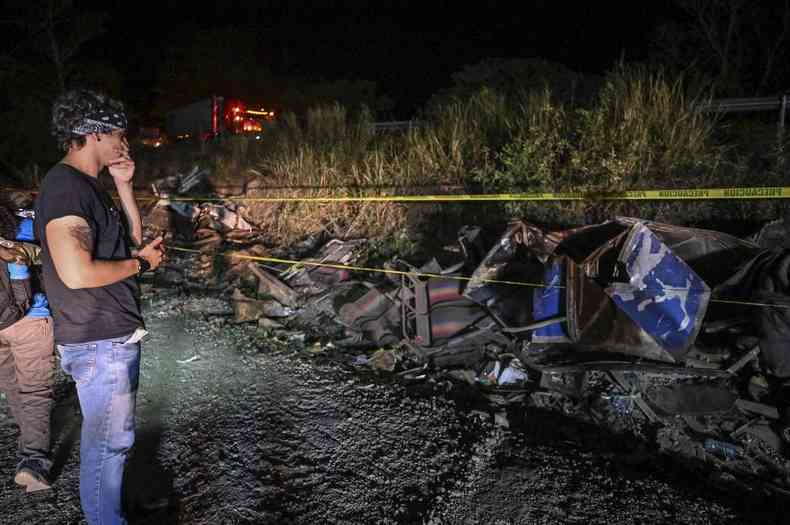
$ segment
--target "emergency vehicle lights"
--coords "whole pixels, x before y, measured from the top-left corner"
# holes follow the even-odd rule
[[[271,111],[267,111],[263,110],[259,111],[253,110],[246,110],[245,113],[254,115],[269,116],[273,117],[275,112]]]

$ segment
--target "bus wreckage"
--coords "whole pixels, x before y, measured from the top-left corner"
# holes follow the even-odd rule
[[[354,365],[375,367],[414,381],[440,376],[461,385],[473,385],[487,393],[495,404],[549,409],[620,432],[649,437],[663,450],[714,464],[726,471],[753,477],[782,491],[790,490],[790,464],[785,454],[790,432],[790,249],[768,246],[764,239],[745,240],[723,233],[627,218],[562,231],[546,231],[523,221],[513,222],[495,242],[486,246],[481,228],[465,227],[459,233],[460,261],[442,268],[435,259],[418,268],[396,257],[378,274],[352,271],[364,259],[366,240],[331,241],[315,250],[298,265],[235,259],[228,272],[236,282],[232,298],[236,322],[256,321],[262,326],[299,330],[325,345],[352,353]],[[779,220],[780,239],[788,237]],[[359,356],[362,349],[376,351]],[[240,288],[258,290],[246,294]]]

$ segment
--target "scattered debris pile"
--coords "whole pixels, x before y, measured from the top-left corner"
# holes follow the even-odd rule
[[[198,199],[189,196],[212,194],[207,170],[201,170],[196,166],[186,175],[177,175],[163,179],[152,185],[152,191],[158,200],[149,209],[143,210],[147,217],[144,225],[150,238],[163,234],[166,241],[184,241],[190,243],[191,247],[200,251],[196,264],[192,266],[193,273],[189,277],[211,285],[219,272],[217,253],[223,243],[247,244],[254,241],[258,236],[256,229],[244,216],[247,207],[232,202],[212,203],[207,202],[197,203]],[[180,284],[185,278],[177,267],[169,266],[166,281]]]
[[[495,242],[487,244],[479,228],[467,227],[459,231],[460,260],[445,268],[434,259],[419,267],[395,257],[379,273],[349,269],[364,264],[369,242],[331,240],[294,264],[278,261],[256,238],[255,228],[243,219],[241,209],[225,206],[189,208],[163,198],[151,213],[168,209],[187,219],[191,229],[167,224],[205,253],[215,254],[228,241],[238,246],[225,263],[224,283],[234,306],[234,322],[257,322],[263,329],[284,331],[348,353],[348,363],[398,374],[405,380],[448,381],[455,385],[474,385],[498,406],[550,409],[655,441],[661,447],[790,490],[790,464],[785,454],[790,432],[790,250],[764,240],[787,237],[782,222],[770,224],[771,231],[748,241],[718,232],[625,218],[565,231],[549,232],[523,221],[513,222]]]

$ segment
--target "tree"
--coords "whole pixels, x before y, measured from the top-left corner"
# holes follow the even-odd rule
[[[103,33],[108,14],[98,11],[83,10],[75,7],[72,0],[36,0],[23,2],[15,2],[10,10],[12,17],[5,22],[18,26],[26,36],[16,48],[24,47],[48,61],[52,67],[58,91],[64,90],[76,66],[76,59],[80,51],[85,44]]]
[[[110,66],[103,65],[101,80],[95,68],[85,67],[80,55],[86,43],[102,34],[105,15],[100,12],[78,10],[70,0],[35,0],[7,2],[0,20],[3,32],[0,42],[0,135],[4,136],[0,144],[0,163],[16,167],[36,163],[48,163],[53,161],[58,153],[49,137],[49,110],[55,97],[72,82],[77,81],[96,88],[118,87],[117,76]]]
[[[653,60],[675,69],[687,70],[710,77],[718,94],[724,96],[753,95],[784,89],[785,76],[788,71],[786,60],[788,54],[787,45],[790,34],[790,0],[780,0],[769,2],[755,2],[747,0],[674,0],[678,13],[657,27],[653,40]]]

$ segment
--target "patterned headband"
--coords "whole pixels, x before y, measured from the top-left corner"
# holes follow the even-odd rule
[[[72,133],[83,136],[98,133],[103,134],[122,129],[127,129],[127,118],[124,112],[110,109],[100,109],[95,112],[85,117],[72,129]]]

